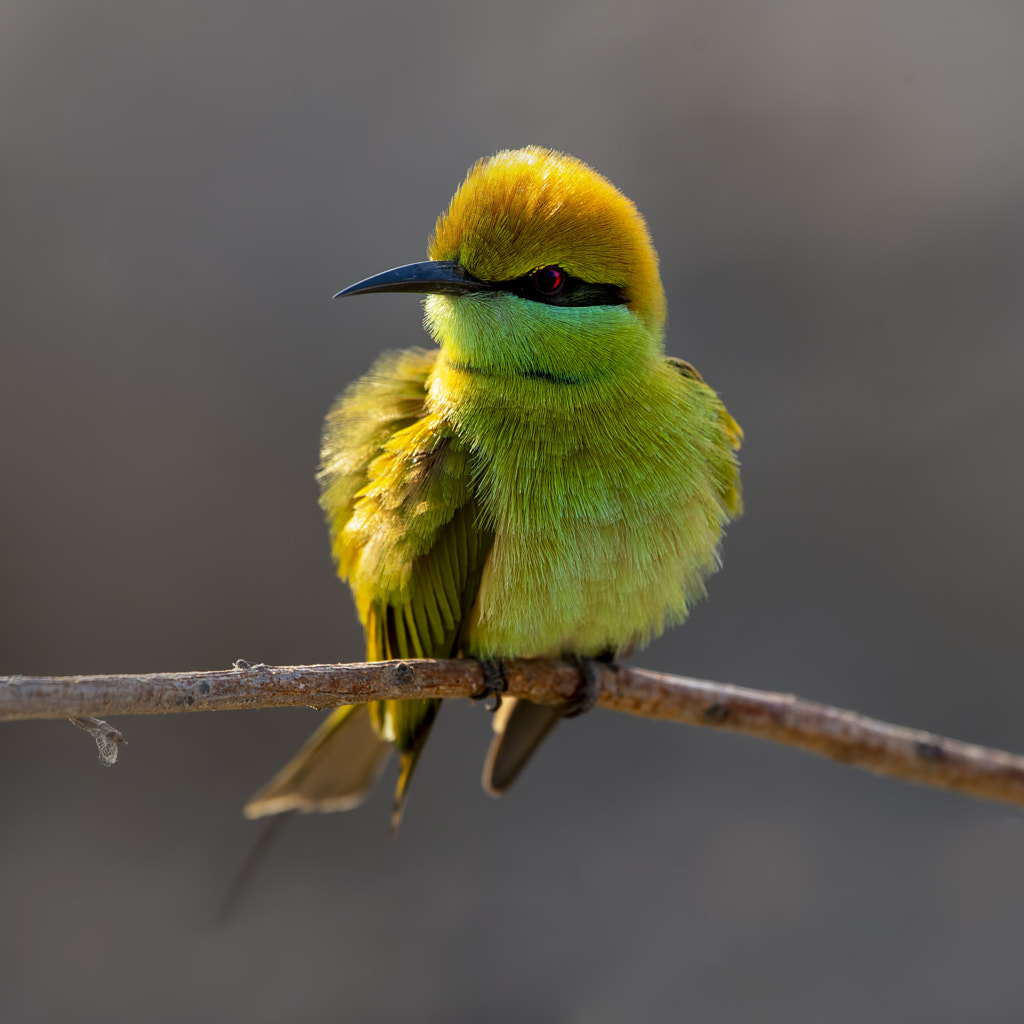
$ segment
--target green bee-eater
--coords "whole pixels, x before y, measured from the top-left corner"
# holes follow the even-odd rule
[[[338,400],[326,419],[319,478],[338,574],[350,583],[367,636],[367,659],[473,657],[489,662],[529,656],[600,657],[626,652],[683,620],[717,565],[722,526],[742,509],[736,452],[742,431],[692,366],[663,354],[665,300],[650,234],[634,205],[603,177],[573,157],[536,147],[499,153],[474,165],[435,227],[426,262],[400,267],[353,285],[339,295],[390,291],[425,292],[425,327],[439,348],[386,354]],[[400,820],[409,782],[441,701],[407,700],[344,707],[333,712],[291,762],[245,808],[250,817],[288,810],[343,810],[361,803],[394,745],[402,758],[392,823]],[[558,709],[507,700],[499,716],[483,782],[492,794],[503,791],[559,716]]]

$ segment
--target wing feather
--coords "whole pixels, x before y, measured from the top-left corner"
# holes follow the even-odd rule
[[[427,408],[427,384],[437,353],[411,350],[383,357],[364,378],[354,384],[332,408],[325,425],[321,472],[321,503],[327,519],[339,575],[351,582],[366,635],[368,659],[446,658],[459,654],[462,629],[473,603],[494,534],[481,517],[473,491],[470,455],[443,418]],[[362,800],[393,742],[400,755],[401,765],[391,824],[397,829],[415,768],[441,703],[438,699],[377,702],[358,715],[348,707],[333,713],[313,738],[247,807],[247,814],[266,814],[288,809],[331,810],[354,805]],[[340,727],[351,718],[357,723],[360,743],[348,742],[354,726]]]

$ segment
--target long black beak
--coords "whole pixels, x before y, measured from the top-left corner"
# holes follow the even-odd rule
[[[398,267],[360,281],[336,293],[333,298],[366,293],[389,292],[435,293],[458,295],[481,291],[490,290],[491,286],[468,275],[457,261],[427,261]]]

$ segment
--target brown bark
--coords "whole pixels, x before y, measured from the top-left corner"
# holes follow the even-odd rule
[[[603,666],[599,707],[635,715],[740,733],[799,748],[877,773],[1024,807],[1024,757],[874,720],[861,715],[787,695],[655,673],[641,669]],[[222,671],[75,677],[0,677],[0,721],[52,718],[101,719],[106,716],[293,706],[328,707],[371,700],[420,697],[466,698],[479,694],[484,679],[477,661],[415,661],[284,667],[244,664]],[[579,684],[576,667],[556,661],[522,660],[507,663],[509,694],[549,705],[566,702]]]

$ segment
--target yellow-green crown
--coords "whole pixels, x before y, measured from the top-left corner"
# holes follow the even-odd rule
[[[658,271],[658,259],[645,223],[634,204],[605,178],[577,158],[532,145],[518,150],[507,150],[477,162],[455,194],[446,212],[439,217],[427,250],[431,260],[458,260],[471,275],[486,281],[508,281],[522,277],[543,266],[556,265],[584,281],[621,287],[630,307],[652,327],[660,327],[665,317],[665,298]]]

